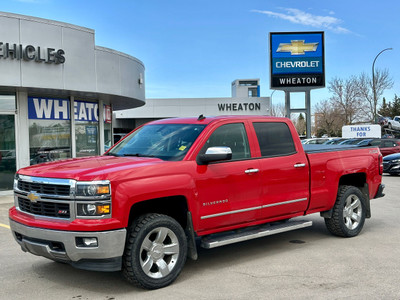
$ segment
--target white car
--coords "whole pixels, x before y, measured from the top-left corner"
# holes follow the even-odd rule
[[[394,120],[388,120],[388,127],[389,129],[400,130],[400,116],[396,116],[392,119]]]

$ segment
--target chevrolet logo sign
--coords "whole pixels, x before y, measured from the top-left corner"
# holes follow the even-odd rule
[[[30,192],[27,196],[27,197],[31,202],[35,203],[39,200],[41,200],[39,195],[35,192]]]
[[[276,52],[291,52],[291,55],[304,55],[306,51],[311,52],[315,52],[317,49],[319,43],[307,43],[306,44],[304,40],[292,40],[290,44],[288,43],[280,43],[278,48]]]

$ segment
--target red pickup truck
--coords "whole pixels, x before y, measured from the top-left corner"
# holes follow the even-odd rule
[[[82,269],[108,271],[122,270],[128,281],[147,289],[164,287],[174,281],[182,270],[187,257],[197,260],[197,246],[211,248],[295,229],[311,226],[312,222],[292,218],[319,212],[325,219],[326,226],[332,234],[345,237],[356,236],[363,227],[365,219],[370,217],[370,199],[383,197],[382,172],[382,156],[378,148],[337,148],[331,147],[310,149],[305,151],[291,121],[285,118],[245,116],[205,117],[194,118],[168,119],[152,122],[136,129],[102,156],[51,162],[24,168],[17,172],[14,185],[15,205],[9,212],[11,230],[22,250],[57,261],[65,262]]]

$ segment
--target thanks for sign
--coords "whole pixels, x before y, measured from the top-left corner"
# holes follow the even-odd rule
[[[28,113],[29,119],[57,120],[70,120],[70,99],[60,99],[42,98],[28,97]],[[99,115],[98,104],[93,102],[79,101],[74,101],[74,121],[90,121],[99,122]]]

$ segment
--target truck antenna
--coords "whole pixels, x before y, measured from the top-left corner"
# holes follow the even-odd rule
[[[197,120],[200,121],[206,119],[206,117],[202,114],[200,114]]]

